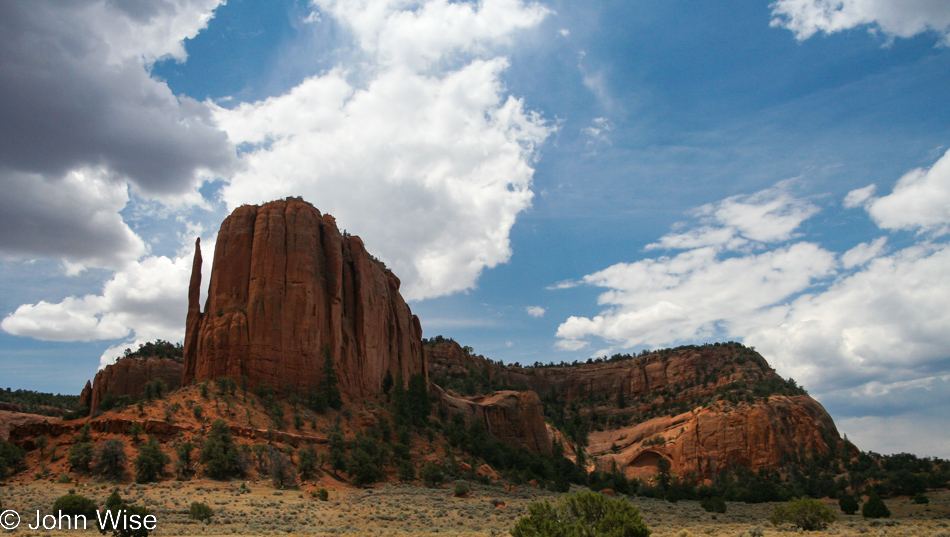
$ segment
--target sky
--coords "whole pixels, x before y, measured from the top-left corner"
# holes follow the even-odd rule
[[[402,280],[402,291],[428,337],[441,334],[505,363],[547,363],[716,341],[738,341],[755,348],[785,377],[793,377],[827,408],[842,433],[864,450],[950,456],[950,234],[950,3],[935,0],[613,1],[280,0],[0,1],[0,386],[75,394],[103,366],[146,340],[182,341],[191,261],[198,236],[208,259],[221,221],[237,206],[301,195],[367,244]]]

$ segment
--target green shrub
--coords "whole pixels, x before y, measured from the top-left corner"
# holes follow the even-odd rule
[[[138,483],[144,483],[156,480],[162,474],[167,463],[170,462],[170,457],[162,451],[161,446],[155,437],[150,436],[148,441],[141,446],[135,462],[136,468],[136,474],[135,478]]]
[[[361,486],[378,481],[382,475],[382,471],[373,458],[367,451],[359,447],[352,449],[346,463],[346,472],[353,477],[353,484],[357,486]]]
[[[890,517],[891,513],[884,503],[874,491],[870,492],[868,500],[862,508],[862,516],[865,518],[886,518]]]
[[[700,505],[706,512],[717,513],[725,513],[727,509],[724,499],[720,496],[711,496],[702,499]]]
[[[193,473],[192,466],[192,459],[191,454],[195,447],[195,444],[189,440],[180,443],[176,448],[176,455],[177,459],[175,465],[175,470],[179,480],[184,480]]]
[[[913,499],[915,504],[927,504],[930,502],[929,501],[928,497],[924,494],[919,492],[915,495]]]
[[[96,520],[97,506],[92,500],[80,495],[74,494],[69,494],[59,498],[55,501],[52,509],[54,514],[63,514],[71,517],[79,515],[85,516],[88,522]]]
[[[529,515],[520,519],[511,531],[512,537],[570,537],[584,535],[610,537],[649,537],[651,532],[641,518],[637,508],[623,500],[591,492],[568,494],[562,497],[553,505],[545,501],[528,505]]]
[[[208,476],[217,479],[226,479],[230,477],[243,475],[244,469],[241,463],[241,456],[231,434],[228,424],[224,420],[218,419],[213,422],[208,437],[202,445],[200,459]]]
[[[23,449],[7,441],[0,441],[0,479],[4,478],[8,475],[19,471],[25,468],[25,453]]]
[[[97,475],[116,481],[120,481],[123,477],[125,473],[127,464],[127,457],[125,451],[126,445],[124,441],[118,438],[113,438],[101,442],[97,444],[94,455],[94,470]]]
[[[88,473],[93,458],[94,448],[92,443],[87,442],[72,444],[67,460],[72,470],[77,472]]]
[[[403,460],[400,464],[398,470],[398,474],[401,481],[408,482],[415,480],[416,476],[415,470],[415,466],[408,460]]]
[[[775,526],[789,523],[805,531],[813,531],[823,529],[836,520],[836,515],[828,506],[818,500],[803,497],[791,500],[783,504],[775,506],[769,520]]]
[[[435,487],[441,485],[445,478],[441,468],[433,463],[430,463],[424,467],[421,473],[421,477],[428,487]]]
[[[189,510],[189,517],[194,520],[209,523],[214,516],[214,510],[206,504],[196,501],[191,504]]]
[[[311,445],[306,445],[298,451],[298,463],[297,468],[302,477],[308,478],[316,473],[318,464],[318,455],[315,448]]]
[[[71,482],[72,480],[68,474],[64,472],[65,473],[61,473],[58,479],[58,483],[62,484],[66,484]]]
[[[849,515],[855,514],[859,510],[859,505],[856,499],[852,495],[848,494],[843,494],[839,499],[839,507],[841,511]]]
[[[269,449],[269,460],[270,464],[269,468],[270,474],[274,487],[279,489],[296,487],[297,483],[294,469],[289,459],[279,450],[273,447]]]
[[[321,501],[328,501],[329,495],[327,489],[323,488],[320,488],[315,491],[311,492],[312,496]]]
[[[471,487],[466,483],[462,481],[456,483],[453,493],[454,496],[463,496],[468,495],[471,491]]]

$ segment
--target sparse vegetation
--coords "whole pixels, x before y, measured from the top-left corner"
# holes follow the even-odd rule
[[[144,483],[154,481],[159,478],[164,471],[165,466],[170,462],[170,457],[162,451],[161,446],[157,439],[150,436],[148,440],[140,447],[138,455],[135,462],[136,470],[135,480],[139,483]]]
[[[205,503],[195,501],[190,504],[189,511],[189,518],[202,522],[209,523],[215,514],[213,509]]]
[[[650,537],[650,530],[640,517],[639,510],[624,500],[608,497],[601,494],[588,492],[589,493],[568,494],[562,497],[553,505],[546,501],[531,504],[528,508],[529,515],[520,519],[510,533],[515,537],[566,537],[586,535],[612,537]]]
[[[126,443],[119,438],[112,438],[104,441],[97,444],[93,458],[94,464],[93,471],[100,477],[109,479],[113,481],[122,481],[127,467]]]
[[[813,531],[823,529],[836,520],[836,516],[832,510],[821,501],[809,498],[797,498],[785,503],[775,506],[769,520],[774,525],[791,524],[805,531]]]

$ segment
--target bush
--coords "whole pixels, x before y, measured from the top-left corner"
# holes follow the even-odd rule
[[[346,472],[353,477],[353,484],[358,487],[378,481],[382,475],[382,471],[369,453],[360,447],[355,447],[351,451],[346,463]]]
[[[717,513],[725,513],[727,509],[724,499],[720,496],[710,496],[702,499],[700,505],[706,512]]]
[[[575,494],[566,494],[553,505],[545,501],[528,505],[529,515],[520,519],[511,531],[512,537],[569,537],[577,535],[592,535],[610,537],[649,537],[650,531],[640,517],[639,510],[626,501],[591,492]]]
[[[96,447],[94,457],[94,470],[97,475],[116,481],[120,481],[124,476],[127,464],[127,457],[125,452],[126,446],[125,442],[118,438],[112,438],[99,443]]]
[[[202,522],[209,523],[214,516],[214,510],[205,503],[198,502],[194,502],[190,505],[189,512],[189,518]]]
[[[318,455],[316,449],[311,445],[307,445],[299,450],[297,454],[298,458],[298,471],[304,479],[308,478],[316,473],[318,465]]]
[[[778,526],[785,523],[789,523],[805,531],[813,531],[823,529],[836,520],[836,515],[828,506],[818,500],[803,497],[775,506],[769,520],[773,525]]]
[[[176,473],[179,480],[183,480],[192,474],[192,461],[191,454],[195,447],[194,443],[190,441],[183,441],[176,448],[176,454],[177,460],[175,466]]]
[[[162,451],[161,446],[156,438],[150,436],[148,441],[141,446],[135,462],[136,468],[136,481],[139,483],[144,483],[156,480],[163,472],[166,464],[170,461],[170,457]]]
[[[94,450],[92,443],[86,442],[73,444],[70,449],[70,453],[67,460],[72,470],[75,471],[85,473],[89,472]]]
[[[454,488],[453,495],[459,497],[468,495],[471,491],[470,487],[467,483],[459,481],[461,482],[457,482]]]
[[[278,489],[296,487],[297,485],[295,471],[288,457],[279,450],[272,447],[269,450],[270,474],[274,487]]]
[[[114,490],[112,494],[107,498],[105,506],[105,511],[111,514],[102,513],[102,518],[106,525],[100,528],[99,532],[105,534],[109,529],[108,525],[112,525],[112,533],[113,537],[148,537],[150,530],[143,524],[137,529],[133,529],[133,524],[125,524],[121,521],[124,516],[137,515],[140,521],[146,516],[150,514],[146,508],[138,506],[131,506],[125,503],[120,496],[118,490]]]
[[[4,478],[9,474],[22,470],[25,466],[25,453],[22,448],[6,441],[0,441],[0,479]]]
[[[862,508],[862,516],[865,518],[886,518],[890,517],[891,513],[884,503],[873,490],[869,495],[868,501],[864,505]]]
[[[328,501],[329,495],[327,489],[323,488],[320,488],[315,491],[311,491],[311,495],[315,498],[321,501]]]
[[[404,482],[409,482],[415,480],[416,478],[415,466],[408,460],[404,460],[399,464],[398,471],[398,475],[400,480]]]
[[[202,446],[200,457],[201,462],[205,465],[205,470],[208,476],[217,479],[226,479],[230,477],[243,475],[244,469],[241,460],[241,456],[231,435],[229,426],[224,420],[218,419],[213,422],[209,436]]]
[[[859,510],[859,505],[856,499],[852,495],[848,494],[843,494],[839,499],[839,507],[841,511],[849,515],[855,514]]]
[[[63,514],[71,517],[79,515],[86,516],[87,522],[96,520],[97,506],[92,500],[80,495],[74,494],[69,494],[59,498],[55,501],[52,509],[55,514]]]
[[[914,497],[913,500],[915,504],[926,504],[930,503],[928,498],[925,494],[921,493],[917,493]]]
[[[430,463],[425,466],[421,473],[421,477],[428,487],[435,487],[442,484],[445,478],[441,468],[433,463]]]

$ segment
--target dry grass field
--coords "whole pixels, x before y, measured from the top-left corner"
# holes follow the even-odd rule
[[[275,490],[267,483],[247,482],[247,492],[241,489],[242,481],[223,482],[198,480],[186,482],[164,482],[146,485],[129,484],[120,486],[122,498],[147,507],[159,520],[154,536],[261,535],[438,536],[483,536],[506,535],[518,519],[527,513],[528,504],[544,499],[554,500],[557,494],[528,487],[509,493],[501,486],[473,485],[469,498],[452,498],[452,488],[431,489],[413,485],[383,485],[370,489],[338,488],[331,491],[329,501],[321,502],[311,497],[312,484],[304,483],[299,490]],[[799,532],[791,528],[775,528],[767,521],[773,505],[730,503],[726,514],[712,515],[702,510],[697,502],[684,501],[673,504],[660,500],[633,498],[629,501],[638,506],[654,537],[789,537]],[[950,491],[931,492],[929,505],[916,505],[907,498],[886,500],[894,516],[884,520],[871,520],[840,514],[837,522],[818,535],[869,537],[950,537]],[[59,484],[38,481],[0,486],[0,500],[5,508],[24,513],[49,512],[55,499],[78,485]],[[216,511],[210,524],[197,523],[188,518],[188,509],[192,501],[203,501]],[[78,486],[77,491],[102,505],[113,486],[94,482]],[[1,533],[21,537],[78,534],[74,531],[31,531],[23,525],[15,531]],[[79,534],[98,535],[92,528]]]

